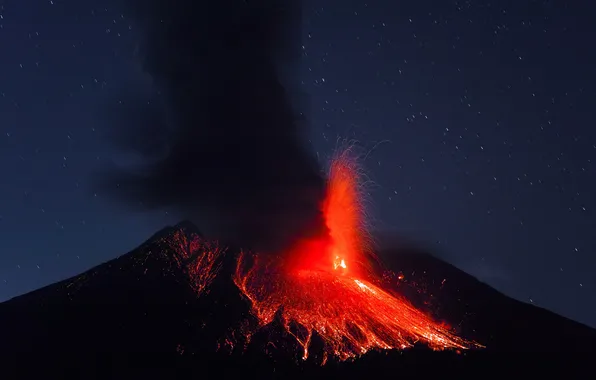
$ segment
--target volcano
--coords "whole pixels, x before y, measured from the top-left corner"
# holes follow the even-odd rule
[[[525,365],[538,372],[558,366],[571,375],[585,355],[596,351],[596,330],[567,319],[543,309],[511,299],[456,268],[428,254],[404,246],[388,252],[400,266],[384,276],[384,289],[409,301],[411,306],[444,327],[449,337],[448,349],[438,350],[423,339],[414,339],[409,347],[380,347],[391,339],[378,330],[375,339],[387,339],[366,352],[345,351],[350,339],[335,342],[316,330],[308,338],[309,355],[305,358],[305,326],[290,325],[291,304],[273,310],[270,323],[263,324],[255,311],[255,304],[238,283],[239,263],[247,254],[237,247],[222,247],[205,239],[192,223],[185,222],[160,231],[135,250],[74,277],[18,297],[0,304],[0,348],[4,371],[12,374],[6,378],[31,378],[42,375],[113,378],[163,378],[175,376],[221,377],[300,378],[310,376],[336,376],[341,379],[389,374],[412,375],[423,378],[491,370],[516,371]],[[334,355],[330,348],[345,354]],[[328,291],[341,291],[339,286]]]

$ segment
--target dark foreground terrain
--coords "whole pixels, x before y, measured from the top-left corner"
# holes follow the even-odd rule
[[[408,296],[413,303],[452,325],[466,338],[482,343],[487,349],[462,352],[436,352],[420,347],[401,352],[370,353],[352,362],[336,363],[331,361],[324,366],[298,359],[298,351],[286,336],[273,326],[266,337],[256,334],[246,350],[222,345],[223,340],[234,338],[234,328],[250,316],[248,303],[242,299],[230,276],[235,250],[231,247],[221,262],[221,271],[207,292],[198,297],[189,284],[186,267],[194,258],[189,256],[181,266],[178,252],[165,243],[174,232],[183,230],[185,234],[198,233],[190,223],[162,230],[137,249],[79,275],[0,304],[0,379],[33,378],[88,378],[159,379],[184,378],[331,378],[396,378],[406,376],[418,378],[453,378],[467,376],[482,378],[498,374],[517,379],[542,375],[581,378],[591,372],[590,360],[596,351],[596,330],[536,307],[509,298],[454,267],[429,255],[405,248],[398,249],[391,255],[399,258],[399,269],[404,277],[395,279],[397,290]],[[266,345],[274,336],[276,350]]]

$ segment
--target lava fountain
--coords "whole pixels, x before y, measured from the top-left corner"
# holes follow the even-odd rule
[[[407,300],[380,287],[380,278],[372,268],[372,256],[365,223],[360,171],[349,149],[337,155],[332,161],[329,173],[326,196],[321,206],[328,230],[325,236],[299,242],[287,252],[274,258],[257,254],[240,253],[233,279],[242,294],[250,301],[252,313],[258,321],[259,329],[271,324],[276,318],[301,347],[303,359],[307,360],[313,336],[317,335],[324,343],[324,362],[328,356],[343,360],[354,358],[374,349],[405,349],[420,341],[435,350],[454,349],[466,349],[476,345],[457,336],[450,328],[433,320],[410,304]]]

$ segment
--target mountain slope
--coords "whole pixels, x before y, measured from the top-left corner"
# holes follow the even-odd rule
[[[465,336],[472,337],[486,346],[486,350],[500,352],[540,352],[544,353],[562,350],[569,352],[593,352],[596,348],[596,330],[547,310],[508,297],[483,282],[451,265],[409,246],[380,253],[384,257],[390,257],[394,263],[391,267],[399,269],[403,279],[393,279],[401,293],[406,295],[417,307],[424,309],[457,328]]]
[[[187,328],[178,319],[189,314],[196,296],[184,281],[184,275],[175,264],[173,252],[161,252],[158,241],[159,235],[167,235],[172,229],[166,229],[134,251],[96,267],[84,273],[0,304],[0,323],[1,327],[12,326],[4,332],[9,338],[0,340],[0,348],[16,353],[53,351],[56,345],[67,352],[78,351],[83,340],[97,346],[111,346],[110,340],[114,334],[121,334],[148,350],[176,346],[173,337],[184,335]],[[127,349],[115,345],[114,350]]]
[[[488,349],[457,354],[453,352],[433,352],[422,346],[402,352],[370,353],[352,363],[331,362],[322,367],[310,361],[302,362],[299,358],[299,348],[278,322],[252,336],[249,344],[239,331],[255,320],[251,318],[248,302],[241,297],[231,278],[238,250],[232,247],[214,256],[196,256],[197,244],[204,244],[193,224],[183,223],[159,232],[137,249],[79,275],[0,304],[0,354],[9,378],[31,378],[43,375],[113,378],[158,378],[195,375],[204,378],[227,376],[276,378],[326,376],[352,378],[387,373],[411,374],[424,378],[438,375],[472,373],[480,368],[507,369],[506,362],[514,363],[521,358],[520,352],[541,352],[539,370],[557,364],[556,358],[582,360],[580,355],[571,356],[573,352],[595,352],[596,334],[594,330],[541,309],[513,300],[440,260],[402,248],[393,257],[399,258],[399,268],[404,275],[403,279],[387,277],[387,285],[408,296],[414,304],[459,328],[463,336],[486,345]],[[198,276],[194,271],[199,260],[208,260],[209,271],[206,276]],[[313,353],[322,344],[315,335],[313,339]],[[215,251],[217,247],[205,245],[202,249]],[[526,366],[532,357],[524,356]]]

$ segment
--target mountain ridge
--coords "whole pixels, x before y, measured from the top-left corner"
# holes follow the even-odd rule
[[[132,372],[129,377],[166,375],[170,372],[136,372],[139,366],[153,368],[155,363],[131,365],[125,358],[136,356],[156,357],[156,363],[177,362],[185,374],[194,373],[203,367],[218,370],[220,364],[228,374],[233,363],[239,372],[254,371],[265,377],[276,377],[283,373],[288,377],[331,375],[353,376],[364,371],[397,370],[415,374],[420,362],[444,363],[466,371],[483,366],[497,365],[496,358],[507,353],[513,361],[521,354],[538,353],[547,357],[565,348],[563,357],[595,352],[596,330],[542,309],[513,300],[471,276],[449,271],[459,270],[431,256],[400,249],[400,273],[385,276],[386,286],[407,297],[415,306],[456,327],[465,338],[475,339],[488,347],[484,350],[465,352],[459,355],[453,352],[432,352],[418,344],[411,350],[369,353],[353,362],[341,363],[331,360],[324,368],[316,363],[322,342],[313,337],[313,359],[303,362],[292,338],[276,322],[253,335],[249,343],[240,332],[256,322],[250,312],[250,306],[240,294],[229,276],[237,248],[229,247],[212,261],[214,272],[220,274],[205,279],[211,286],[193,283],[190,274],[194,258],[176,247],[172,239],[182,247],[198,243],[188,237],[203,238],[192,223],[183,222],[158,231],[136,249],[75,276],[7,301],[0,304],[0,354],[9,362],[48,360],[57,371],[63,371],[71,366],[85,370],[92,368],[104,371],[107,364],[95,363],[93,358],[104,355],[119,363],[110,377]],[[42,368],[28,368],[34,372]]]

